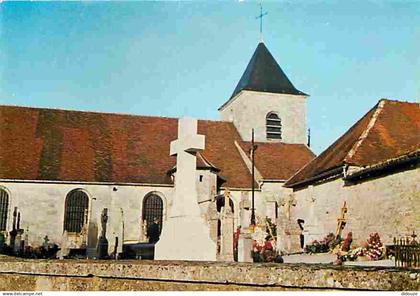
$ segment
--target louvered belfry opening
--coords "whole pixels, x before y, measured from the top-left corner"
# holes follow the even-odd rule
[[[271,112],[267,115],[266,120],[266,127],[267,139],[282,139],[282,127],[281,120],[276,113]]]
[[[4,231],[6,230],[7,218],[9,202],[9,196],[7,192],[3,189],[0,189],[0,231]]]
[[[163,201],[161,197],[155,194],[150,194],[145,197],[143,203],[143,221],[146,221],[148,227],[149,226],[150,226],[156,218],[159,219],[159,231],[160,233],[162,229],[163,213]]]
[[[89,199],[86,193],[80,190],[74,190],[67,195],[65,205],[64,230],[70,233],[80,233],[84,224],[87,222],[88,208]]]

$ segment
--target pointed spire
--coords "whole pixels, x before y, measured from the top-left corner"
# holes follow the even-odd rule
[[[234,91],[230,98],[232,98],[238,94],[241,90],[248,90],[265,92],[280,93],[296,95],[308,95],[295,88],[262,41],[260,42],[257,47],[246,69]]]

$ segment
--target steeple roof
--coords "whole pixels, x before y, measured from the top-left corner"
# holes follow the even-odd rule
[[[260,42],[257,47],[245,71],[230,98],[231,99],[237,95],[240,91],[245,90],[259,91],[263,92],[280,93],[296,95],[308,95],[295,88],[281,68],[262,41]]]

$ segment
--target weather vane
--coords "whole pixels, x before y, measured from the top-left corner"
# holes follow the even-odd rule
[[[260,2],[260,15],[256,17],[256,19],[260,19],[260,41],[263,41],[262,24],[263,24],[263,17],[268,14],[268,12],[264,12],[263,14],[263,11],[262,2]]]

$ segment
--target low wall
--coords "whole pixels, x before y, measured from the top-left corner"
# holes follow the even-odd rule
[[[104,290],[134,290],[141,291],[172,290],[296,290],[323,289],[366,290],[420,290],[420,270],[408,270],[392,268],[341,266],[298,264],[261,264],[239,263],[160,261],[134,261],[66,260],[23,260],[11,258],[0,259],[0,290],[29,291],[34,290],[55,291]]]

